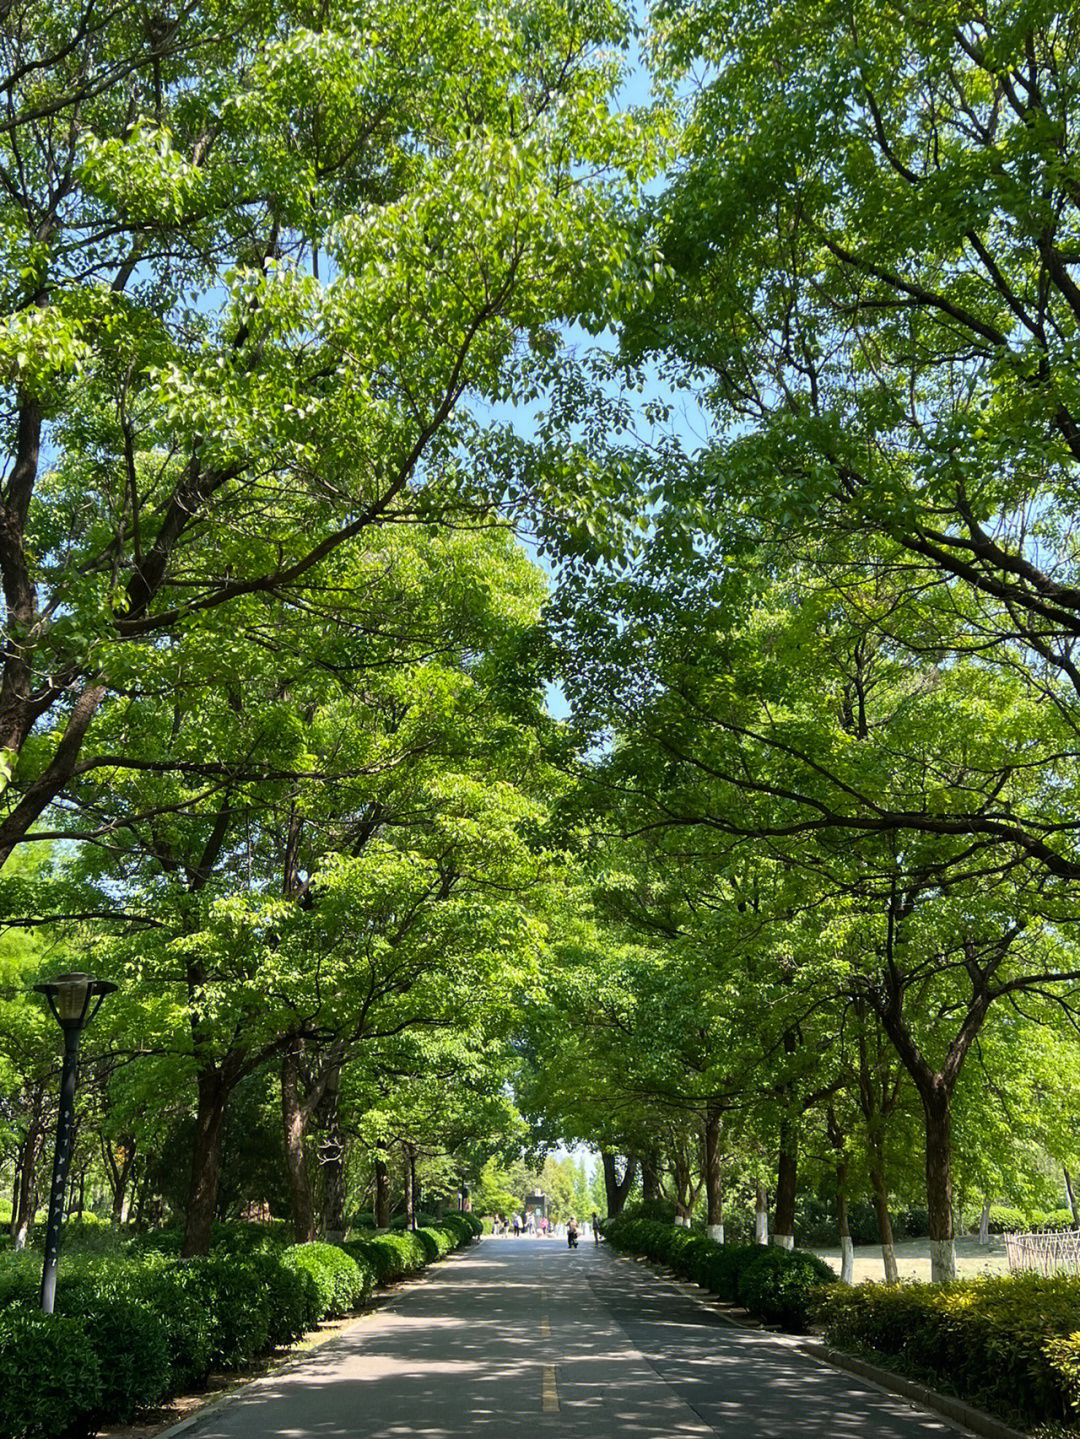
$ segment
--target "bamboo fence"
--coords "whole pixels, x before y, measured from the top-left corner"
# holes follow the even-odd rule
[[[1055,1232],[1012,1233],[1004,1235],[1010,1273],[1033,1272],[1049,1276],[1056,1273],[1080,1273],[1080,1229]]]

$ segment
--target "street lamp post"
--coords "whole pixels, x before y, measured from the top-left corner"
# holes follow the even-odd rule
[[[116,989],[116,985],[80,972],[60,974],[50,981],[33,987],[47,997],[50,1007],[64,1033],[64,1049],[59,1108],[41,1293],[41,1308],[44,1313],[51,1314],[54,1308],[58,1258],[70,1155],[78,1050],[81,1034],[93,1018],[106,995]]]

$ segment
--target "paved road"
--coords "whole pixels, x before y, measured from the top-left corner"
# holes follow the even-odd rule
[[[511,1439],[670,1439],[674,1436],[720,1436],[729,1439],[938,1439],[958,1433],[953,1426],[795,1352],[771,1337],[727,1325],[700,1302],[633,1263],[584,1244],[573,1253],[558,1239],[488,1239],[441,1265],[351,1330],[285,1373],[260,1380],[220,1410],[196,1421],[194,1439]]]

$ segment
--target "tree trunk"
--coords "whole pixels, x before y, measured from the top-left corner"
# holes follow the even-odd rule
[[[841,1253],[841,1265],[840,1282],[849,1285],[853,1284],[854,1262],[853,1245],[850,1232],[847,1191],[848,1163],[844,1133],[837,1119],[834,1107],[830,1102],[826,1112],[827,1131],[830,1144],[835,1152],[835,1187],[838,1225]]]
[[[320,1146],[320,1164],[324,1182],[323,1215],[323,1232],[328,1241],[337,1242],[344,1238],[345,1222],[345,1212],[344,1143],[337,1117],[337,1107],[335,1103],[326,1134]]]
[[[850,1231],[846,1185],[846,1163],[839,1163],[836,1172],[837,1196],[837,1209],[841,1254],[841,1263],[840,1282],[849,1285],[854,1284],[854,1249]]]
[[[766,1192],[763,1185],[758,1180],[755,1191],[755,1242],[764,1245],[768,1245],[768,1209]]]
[[[882,1155],[879,1149],[872,1151],[869,1170],[875,1210],[877,1215],[884,1270],[884,1276],[886,1284],[895,1284],[899,1282],[894,1240],[889,1211],[889,1200]]]
[[[780,1132],[774,1224],[773,1243],[789,1250],[794,1248],[794,1229],[797,1180],[797,1162],[798,1140],[797,1130],[791,1119],[785,1116],[781,1123]]]
[[[15,1159],[12,1186],[11,1212],[8,1224],[9,1232],[9,1240],[13,1242],[18,1213],[21,1182],[21,1155],[17,1151]]]
[[[120,1137],[115,1154],[110,1140],[104,1140],[102,1145],[106,1161],[106,1171],[112,1187],[111,1224],[116,1227],[122,1226],[126,1217],[129,1189],[136,1151],[134,1140],[125,1135]]]
[[[621,1213],[634,1180],[636,1169],[636,1160],[628,1157],[622,1179],[618,1180],[614,1154],[602,1149],[601,1154],[604,1177],[607,1208],[607,1217],[612,1218]]]
[[[389,1170],[385,1159],[380,1153],[375,1160],[375,1189],[374,1212],[376,1230],[387,1230],[390,1225],[390,1183]]]
[[[415,1208],[414,1159],[411,1145],[405,1145],[404,1150],[403,1174],[404,1184],[405,1210],[407,1221],[407,1226],[411,1231],[416,1229]]]
[[[144,1165],[145,1172],[138,1187],[138,1196],[135,1209],[134,1224],[136,1230],[141,1232],[144,1226],[147,1202],[149,1197],[151,1181],[151,1173],[149,1165]]]
[[[199,1072],[197,1079],[198,1097],[190,1186],[181,1256],[187,1258],[205,1255],[209,1252],[222,1159],[225,1120],[229,1088],[216,1068],[208,1068]]]
[[[30,1126],[20,1149],[19,1162],[19,1180],[17,1192],[17,1202],[13,1209],[11,1225],[11,1234],[13,1249],[24,1250],[29,1238],[37,1203],[37,1167],[42,1146],[43,1126],[39,1109],[36,1105]]]
[[[659,1175],[659,1158],[656,1150],[652,1150],[641,1156],[642,1190],[643,1200],[653,1200],[659,1198],[661,1193]]]
[[[989,1198],[984,1198],[983,1204],[980,1216],[978,1236],[978,1242],[980,1246],[986,1246],[989,1242],[989,1225],[991,1205]]]
[[[1068,1169],[1063,1166],[1064,1188],[1067,1202],[1072,1214],[1075,1227],[1080,1227],[1080,1208],[1075,1197],[1072,1182]]]
[[[706,1219],[708,1236],[718,1243],[724,1243],[723,1198],[721,1163],[721,1136],[723,1112],[719,1107],[710,1107],[706,1112],[705,1135],[705,1183],[707,1210]]]
[[[952,1206],[951,1167],[951,1095],[939,1076],[935,1076],[933,1082],[920,1088],[924,1110],[926,1145],[926,1181],[931,1253],[931,1280],[936,1283],[956,1280],[956,1262]]]
[[[313,1201],[305,1151],[305,1142],[309,1114],[299,1095],[299,1057],[296,1049],[290,1045],[281,1058],[281,1090],[284,1145],[291,1214],[295,1243],[307,1243],[315,1238]]]

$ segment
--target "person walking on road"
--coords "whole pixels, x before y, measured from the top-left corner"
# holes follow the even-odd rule
[[[595,1209],[592,1214],[592,1229],[594,1241],[594,1246],[598,1246],[600,1241],[600,1232],[598,1216]]]
[[[572,1248],[576,1248],[578,1244],[579,1230],[578,1222],[574,1216],[571,1216],[567,1225],[567,1233],[568,1247]]]

